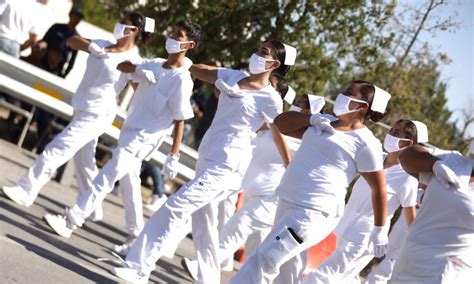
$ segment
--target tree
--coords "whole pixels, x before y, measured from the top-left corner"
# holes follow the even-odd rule
[[[264,1],[238,0],[217,1],[213,0],[187,1],[173,1],[151,0],[140,6],[136,1],[126,0],[105,1],[79,0],[76,4],[83,7],[87,20],[111,30],[114,24],[120,17],[119,12],[138,10],[147,16],[156,19],[156,36],[151,46],[144,48],[144,53],[165,56],[164,43],[166,34],[178,20],[188,18],[199,23],[204,30],[204,40],[201,46],[189,54],[193,61],[237,68],[245,68],[251,54],[262,40],[273,38],[279,39],[288,44],[296,46],[298,50],[297,64],[290,71],[287,78],[299,94],[308,93],[333,96],[351,80],[361,78],[374,82],[381,87],[388,89],[393,95],[389,114],[385,122],[390,124],[402,117],[421,120],[429,124],[434,144],[440,147],[449,148],[462,144],[454,124],[447,121],[451,114],[445,107],[446,101],[445,95],[446,85],[440,81],[438,68],[440,63],[426,45],[420,48],[416,45],[420,33],[450,27],[453,21],[444,19],[431,23],[433,10],[446,4],[440,0],[430,0],[427,7],[416,10],[412,19],[406,23],[396,22],[402,15],[394,15],[396,1],[361,1],[343,0],[335,1],[289,0],[285,1],[277,0]]]

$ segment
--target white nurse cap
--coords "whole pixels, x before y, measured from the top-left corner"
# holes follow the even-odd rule
[[[291,86],[288,86],[288,90],[285,96],[284,95],[284,99],[287,103],[292,104],[296,96],[296,92],[294,90]]]
[[[391,96],[389,93],[382,89],[374,85],[375,91],[371,107],[371,110],[382,113],[384,113],[386,109],[389,99],[390,101]]]
[[[312,114],[314,114],[319,113],[324,106],[325,105],[325,101],[324,97],[308,94],[308,98],[310,106],[310,110]]]
[[[295,63],[297,52],[296,48],[285,44],[283,42],[283,45],[285,49],[285,58],[284,65],[294,65]]]
[[[145,17],[144,32],[146,32],[153,33],[155,29],[155,20],[151,18],[147,17]]]
[[[428,142],[428,130],[427,125],[419,121],[412,120],[413,123],[415,124],[417,133],[417,142],[420,143],[424,143]]]

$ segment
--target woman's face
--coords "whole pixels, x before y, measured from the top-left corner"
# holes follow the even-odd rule
[[[405,125],[406,124],[402,121],[395,123],[389,131],[388,133],[393,136],[399,138],[406,139]],[[413,144],[413,142],[412,140],[406,141],[400,140],[398,145],[400,149],[404,148]]]
[[[121,24],[129,26],[134,26],[132,27],[126,27],[124,30],[124,35],[128,35],[130,34],[137,33],[139,29],[133,25],[133,24],[129,19],[125,17],[120,22]]]
[[[364,101],[364,97],[363,99],[361,92],[360,94],[360,85],[358,84],[350,84],[343,93],[345,95],[353,99],[360,100]],[[368,107],[368,103],[364,103],[351,100],[348,107],[351,110],[358,108],[364,105]]]
[[[279,68],[278,67],[280,66],[280,61],[279,63],[278,59],[274,58],[272,54],[273,47],[269,42],[265,42],[261,44],[260,44],[256,52],[255,53],[260,56],[266,58],[265,67],[266,70]]]

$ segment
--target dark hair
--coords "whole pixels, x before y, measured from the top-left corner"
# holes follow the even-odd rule
[[[203,35],[201,26],[198,24],[189,20],[182,20],[177,23],[176,26],[181,27],[186,30],[187,34],[187,35],[191,40],[195,42],[196,46],[197,46],[201,43]]]
[[[273,73],[270,75],[277,79],[277,83],[275,87],[276,91],[280,94],[281,98],[284,99],[289,89],[289,85],[286,79],[283,77],[278,73],[271,72]]]
[[[265,42],[272,44],[272,56],[275,58],[279,61],[280,61],[280,65],[277,69],[273,70],[273,73],[276,73],[283,77],[286,75],[289,70],[291,66],[290,65],[286,65],[284,64],[286,56],[286,51],[284,46],[283,43],[277,40],[269,40]]]
[[[405,119],[401,119],[397,121],[396,124],[401,123],[403,123],[403,130],[405,134],[404,138],[412,140],[415,143],[413,144],[418,144],[418,140],[417,139],[418,135],[416,125],[410,120]]]
[[[140,13],[136,12],[132,12],[127,15],[127,19],[129,19],[132,23],[132,25],[138,28],[139,28],[139,32],[137,38],[136,36],[136,41],[139,42],[149,43],[152,39],[153,34],[149,32],[145,32],[144,30],[145,22],[145,16],[144,16]]]
[[[385,116],[386,112],[385,113],[381,113],[376,111],[371,110],[371,107],[373,100],[375,92],[375,88],[373,84],[369,82],[361,80],[355,80],[350,84],[356,84],[360,86],[359,89],[359,93],[361,94],[362,100],[366,101],[369,105],[368,110],[366,116],[367,117],[374,122],[378,122],[379,121]]]

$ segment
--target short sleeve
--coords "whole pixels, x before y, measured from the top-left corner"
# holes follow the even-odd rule
[[[407,179],[405,179],[403,184],[401,184],[399,189],[397,189],[397,190],[399,201],[402,207],[408,207],[415,206],[417,203],[418,181],[414,178],[406,174],[407,175]]]
[[[366,144],[361,148],[357,150],[355,157],[355,161],[358,172],[362,173],[367,172],[373,172],[383,170],[383,154],[382,147],[379,141],[376,145],[370,145]]]
[[[281,112],[282,114],[283,104],[281,100],[279,101],[273,101],[261,107],[260,112],[262,116],[267,123],[272,123],[276,116],[278,116]]]
[[[218,71],[217,75],[218,79],[222,79],[223,81],[227,82],[231,79],[232,75],[234,72],[234,70],[226,68],[219,68]]]
[[[190,77],[184,78],[182,77],[178,80],[176,80],[176,86],[172,89],[174,90],[170,97],[168,105],[171,113],[174,120],[186,120],[194,117],[193,109],[192,108],[190,99],[192,92],[193,86],[193,82]]]
[[[137,69],[140,66],[144,66],[146,69],[147,65],[153,60],[143,59],[138,55],[131,58],[130,62],[136,66]],[[131,73],[127,73],[127,79],[136,83],[143,83],[145,79],[146,78],[144,78],[135,72]]]

